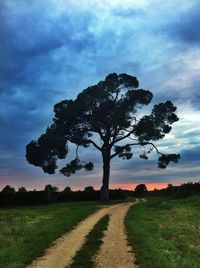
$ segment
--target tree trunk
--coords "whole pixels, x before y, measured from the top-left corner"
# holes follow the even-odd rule
[[[107,152],[102,154],[103,160],[103,175],[102,186],[100,191],[101,195],[101,201],[105,202],[109,200],[109,185],[110,169],[110,152]]]

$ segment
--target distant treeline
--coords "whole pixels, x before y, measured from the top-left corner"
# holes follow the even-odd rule
[[[182,184],[179,186],[173,186],[172,184],[168,184],[167,188],[162,189],[158,190],[156,189],[153,191],[148,192],[148,195],[151,196],[159,196],[163,195],[166,196],[170,196],[174,198],[185,198],[194,195],[200,194],[200,182],[192,183],[193,182],[189,182],[187,183]]]
[[[72,191],[70,187],[66,187],[63,191],[58,191],[57,187],[50,185],[46,185],[44,190],[39,191],[35,190],[31,191],[27,191],[25,187],[20,187],[17,192],[12,186],[7,185],[0,193],[0,206],[4,206],[27,205],[36,205],[53,203],[60,202],[65,202],[88,201],[95,201],[100,200],[100,191],[95,190],[92,186],[88,186],[82,191]],[[120,189],[110,190],[110,199],[114,200],[117,199],[123,199],[127,196],[124,191]]]
[[[0,193],[0,207],[6,206],[25,205],[37,205],[53,203],[60,202],[66,202],[89,201],[100,201],[100,191],[96,190],[91,186],[87,186],[83,191],[72,191],[70,187],[66,187],[63,191],[59,191],[57,187],[50,185],[46,185],[44,190],[39,191],[35,190],[31,191],[27,191],[25,187],[20,187],[17,192],[11,185],[7,185]],[[170,184],[165,188],[160,190],[156,189],[152,191],[148,191],[145,184],[140,184],[136,186],[135,190],[123,190],[121,189],[109,190],[109,195],[111,200],[124,199],[128,197],[168,196],[174,198],[185,198],[196,194],[200,194],[200,182],[194,183],[190,182],[178,186],[174,186]]]

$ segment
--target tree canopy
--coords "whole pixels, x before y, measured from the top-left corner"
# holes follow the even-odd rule
[[[138,110],[147,105],[151,102],[153,95],[149,90],[140,89],[138,81],[136,77],[124,73],[120,74],[112,73],[107,76],[105,80],[87,88],[80,93],[75,100],[64,100],[58,103],[54,107],[54,112],[53,123],[47,128],[45,133],[41,135],[37,141],[31,141],[26,148],[26,157],[29,163],[42,168],[45,173],[53,174],[58,167],[57,162],[58,159],[65,159],[68,153],[68,148],[70,144],[76,144],[76,158],[59,169],[64,176],[69,176],[82,168],[89,171],[93,170],[93,163],[81,161],[78,154],[78,150],[80,146],[86,148],[92,145],[102,154],[103,162],[103,181],[109,180],[110,160],[117,156],[123,159],[131,159],[133,155],[133,146],[142,146],[143,150],[139,157],[148,160],[148,154],[154,150],[158,153],[158,166],[161,168],[166,168],[170,161],[177,162],[180,158],[180,154],[165,154],[160,152],[157,148],[154,142],[165,137],[165,135],[171,131],[171,125],[179,119],[175,113],[176,108],[170,100],[155,105],[149,115],[145,115],[140,118],[137,115]],[[100,137],[100,142],[97,141]]]
[[[145,184],[140,184],[136,186],[135,191],[136,196],[140,197],[144,196],[144,194],[148,192],[147,188]]]

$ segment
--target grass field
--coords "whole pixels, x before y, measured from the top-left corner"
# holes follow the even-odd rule
[[[65,203],[34,207],[28,207],[0,209],[0,268],[23,268],[38,256],[44,252],[44,249],[48,247],[52,241],[59,237],[59,236],[73,228],[80,221],[98,208],[99,203],[91,202],[82,202],[78,203]]]
[[[129,211],[126,218],[126,225],[129,241],[136,253],[137,261],[141,268],[200,268],[200,196],[194,196],[189,198],[173,200],[161,198],[150,198],[145,202],[132,207]]]

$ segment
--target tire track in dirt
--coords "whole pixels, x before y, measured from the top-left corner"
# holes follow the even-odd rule
[[[135,259],[134,255],[130,246],[128,246],[127,238],[124,223],[124,219],[128,210],[131,206],[136,203],[124,203],[117,207],[110,208],[110,219],[107,231],[106,231],[103,239],[103,243],[101,247],[99,252],[95,258],[96,267],[99,268],[139,268],[135,263]]]
[[[51,247],[46,250],[44,256],[38,258],[31,263],[27,268],[62,268],[66,267],[70,265],[74,257],[77,252],[85,242],[85,238],[97,222],[104,216],[109,213],[111,209],[118,208],[119,204],[113,205],[108,207],[104,207],[88,217],[77,225],[73,230],[67,233],[55,241]]]

